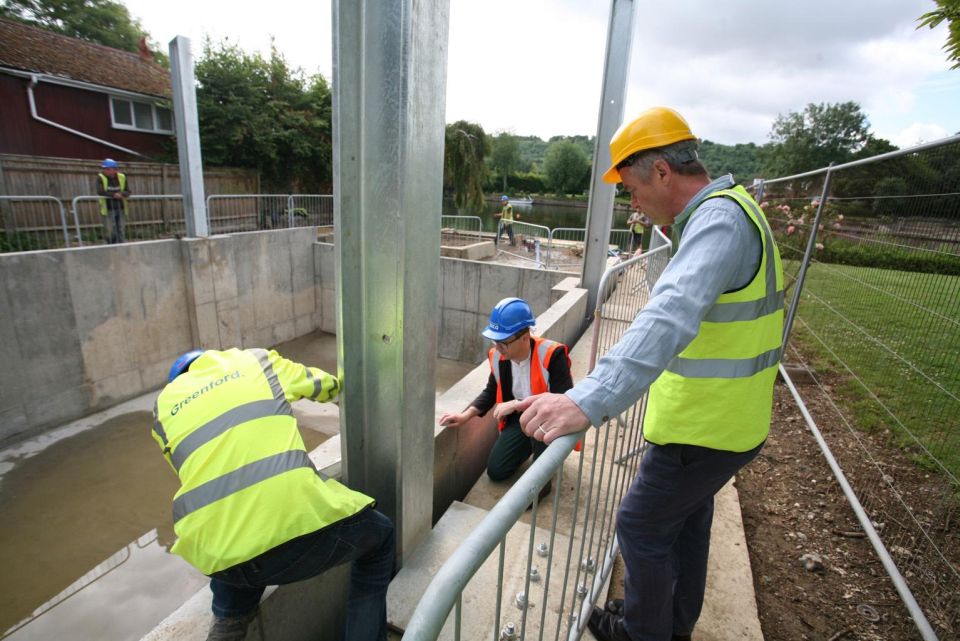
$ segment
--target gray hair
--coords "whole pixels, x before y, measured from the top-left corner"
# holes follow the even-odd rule
[[[664,160],[675,173],[688,176],[707,175],[707,170],[700,160],[697,152],[698,142],[694,140],[685,140],[662,147],[639,151],[628,158],[618,166],[621,170],[628,168],[635,169],[635,176],[642,178],[648,176],[656,160]]]

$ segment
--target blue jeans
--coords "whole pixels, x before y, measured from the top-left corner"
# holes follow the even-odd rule
[[[689,445],[670,444],[662,446],[648,443],[638,474],[620,506],[617,522],[617,534],[625,567],[624,625],[632,641],[668,641],[673,634],[690,635],[698,619],[703,603],[715,495],[736,472],[759,453],[762,444],[747,452],[736,453]]]
[[[218,617],[238,617],[253,611],[257,606],[266,586],[287,584],[311,578],[335,566],[352,562],[351,576],[343,636],[344,641],[386,641],[386,592],[394,571],[395,549],[393,524],[388,517],[373,509],[368,509],[316,532],[291,540],[248,561],[211,575],[210,587],[213,593],[213,614]]]

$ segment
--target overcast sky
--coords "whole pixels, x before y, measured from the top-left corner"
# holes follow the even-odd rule
[[[766,142],[775,116],[801,110],[807,103],[857,101],[867,115],[873,133],[901,147],[960,133],[960,70],[950,71],[942,48],[947,36],[946,28],[915,30],[917,17],[935,7],[933,0],[811,0],[800,2],[760,0],[678,0],[671,2],[637,0],[625,118],[655,104],[674,107],[685,116],[697,136],[725,144]],[[603,0],[451,0],[447,84],[447,122],[464,119],[480,123],[488,133],[507,131],[520,135],[592,135],[596,132],[610,4]],[[195,55],[200,55],[204,34],[216,41],[227,38],[247,51],[269,52],[270,37],[292,65],[331,78],[332,61],[330,0],[273,0],[265,5],[227,0],[122,0],[153,38],[164,46],[177,34],[191,38]]]

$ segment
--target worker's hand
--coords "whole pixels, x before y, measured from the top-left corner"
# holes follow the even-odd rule
[[[460,427],[468,421],[470,417],[466,412],[462,413],[448,413],[441,416],[439,423],[442,426],[455,428]]]
[[[506,417],[515,412],[518,401],[514,400],[510,400],[496,405],[494,409],[494,416],[497,421],[501,421],[506,420]]]
[[[545,393],[529,397],[517,403],[515,410],[522,412],[520,420],[521,427],[526,435],[547,444],[564,435],[581,431],[589,427],[590,423],[589,419],[575,403],[565,394]]]
[[[643,252],[644,254],[644,249],[641,247],[634,251],[634,253],[633,256],[636,257],[640,256]]]
[[[123,194],[120,192],[114,192],[112,196],[115,199],[123,199]]]

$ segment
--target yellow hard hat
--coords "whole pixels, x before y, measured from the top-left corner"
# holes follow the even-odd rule
[[[620,163],[639,151],[661,147],[685,140],[696,140],[687,123],[680,114],[672,109],[664,107],[654,107],[643,112],[633,120],[622,125],[614,135],[610,142],[611,166],[603,175],[603,181],[610,183],[621,182],[620,174],[616,167]]]

